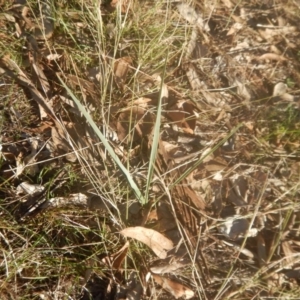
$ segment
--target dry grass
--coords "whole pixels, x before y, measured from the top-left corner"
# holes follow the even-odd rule
[[[186,6],[170,1],[64,1],[52,3],[40,0],[18,5],[1,1],[0,30],[1,163],[0,200],[0,299],[171,299],[182,296],[161,282],[163,276],[174,281],[177,288],[186,288],[185,297],[195,299],[297,299],[299,292],[299,182],[300,175],[299,152],[300,123],[299,102],[299,8],[295,1],[249,1],[220,1],[213,4],[208,1],[189,1]],[[158,259],[147,245],[130,238],[130,248],[121,249],[127,239],[119,232],[131,226],[140,226],[156,230],[173,242],[175,248],[168,252],[166,259]],[[32,189],[37,186],[45,188],[42,192],[30,195],[19,188],[26,181]],[[182,265],[167,272],[153,270],[164,264],[169,266]],[[41,118],[41,102],[46,112]]]

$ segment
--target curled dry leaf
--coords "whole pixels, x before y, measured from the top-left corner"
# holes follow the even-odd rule
[[[228,8],[230,8],[234,7],[234,4],[229,0],[222,0],[223,4]]]
[[[137,106],[133,106],[125,109],[119,115],[117,125],[117,132],[119,140],[122,141],[127,137],[131,140],[131,136],[134,140],[140,137],[143,137],[151,133],[154,122],[154,116],[149,110],[144,107]]]
[[[56,149],[63,152],[67,153],[66,159],[71,162],[75,162],[77,159],[77,158],[76,154],[72,153],[68,153],[71,150],[71,148],[65,136],[65,132],[63,130],[59,125],[58,128],[52,127],[51,134],[53,143]]]
[[[243,25],[241,23],[237,23],[237,22],[233,24],[227,33],[227,36],[236,34],[239,31],[243,28]]]
[[[174,217],[168,204],[164,202],[160,202],[157,204],[156,211],[155,209],[157,219],[153,222],[153,228],[158,230],[160,232],[166,232],[175,228],[176,228],[176,222]]]
[[[15,79],[18,83],[26,88],[28,88],[30,92],[33,99],[38,103],[41,117],[42,118],[47,115],[53,118],[55,115],[52,108],[46,100],[44,96],[39,92],[32,82],[16,63],[16,62],[9,58],[9,56],[3,56],[0,61],[5,67],[7,73],[11,78]]]
[[[148,103],[152,102],[152,99],[144,97],[141,97],[134,101],[133,102],[134,105],[137,105],[141,107],[145,107],[145,109],[148,105]]]
[[[250,106],[251,94],[245,83],[243,83],[236,78],[234,83],[237,87],[237,94],[243,97],[247,106]]]
[[[282,82],[277,83],[274,87],[273,91],[273,95],[272,96],[274,97],[281,96],[286,93],[287,89],[287,85]]]
[[[190,65],[187,70],[186,73],[188,79],[191,86],[193,90],[199,90],[203,88],[204,86],[200,79],[199,80],[199,76],[196,71],[194,66],[192,65]]]
[[[278,61],[286,61],[287,59],[281,55],[280,55],[273,53],[266,53],[257,58],[260,60],[269,60],[273,61],[271,60]]]
[[[259,231],[255,228],[249,228],[249,222],[247,219],[243,218],[239,215],[233,215],[235,216],[228,217],[226,218],[224,223],[220,226],[218,228],[219,232],[223,234],[233,240],[240,238],[242,238],[246,235],[249,237],[253,237],[257,236],[258,232]]]
[[[259,32],[262,36],[268,40],[269,40],[277,36],[285,36],[295,34],[297,30],[297,27],[295,26],[285,26],[281,28],[275,27],[271,28],[267,28],[264,30],[259,30]]]
[[[49,62],[51,61],[55,61],[59,60],[62,56],[62,55],[56,53],[52,53],[46,56],[46,57]]]
[[[154,274],[152,276],[153,278],[156,282],[158,284],[163,288],[169,292],[177,299],[181,297],[183,297],[186,299],[192,299],[190,298],[194,297],[194,293],[191,289],[184,285],[176,281],[169,279],[169,278]]]
[[[120,232],[124,236],[133,238],[145,244],[152,249],[155,254],[160,258],[163,259],[167,257],[167,251],[173,249],[173,242],[158,232],[154,230],[138,226],[136,227],[130,227],[126,228]]]
[[[20,176],[26,168],[26,173],[32,176],[33,176],[39,172],[39,168],[37,164],[35,164],[36,160],[36,156],[38,147],[38,140],[34,139],[32,139],[31,144],[31,153],[25,157],[23,158],[20,156],[18,157],[16,161],[17,165],[16,177]]]
[[[257,237],[257,253],[258,257],[259,265],[262,266],[266,263],[267,259],[267,253],[266,244],[263,235],[259,233]]]
[[[177,185],[175,189],[180,197],[181,200],[185,200],[187,204],[188,203],[190,204],[192,203],[197,210],[204,210],[206,206],[204,199],[188,186],[181,185]]]
[[[16,193],[17,195],[26,194],[30,195],[35,196],[42,193],[45,189],[45,187],[41,185],[37,184],[32,184],[26,181],[19,184],[16,189]]]
[[[112,254],[107,256],[103,259],[104,263],[111,267],[111,268],[115,270],[119,270],[127,254],[129,245],[129,244],[128,240],[121,249],[115,253]]]
[[[187,133],[193,134],[196,124],[196,120],[195,115],[193,111],[195,108],[193,104],[187,101],[178,101],[175,105],[171,107],[169,112],[168,113],[169,118],[176,124],[179,126]]]
[[[165,259],[159,259],[155,261],[153,261],[150,265],[150,271],[154,274],[160,274],[171,273],[190,264],[190,260],[187,255],[176,253],[169,256]]]
[[[38,25],[34,29],[34,35],[36,39],[46,40],[47,39],[51,38],[54,32],[54,22],[51,2],[47,0],[48,1],[41,1],[40,7],[41,15],[41,19]]]
[[[193,55],[196,51],[195,50],[198,44],[198,32],[197,28],[193,28],[191,35],[190,40],[187,46],[186,55],[185,55],[187,59],[192,58],[196,59],[202,57],[198,57],[200,55],[195,55],[196,57],[193,57]]]
[[[46,95],[49,97],[51,96],[51,90],[49,82],[45,74],[40,66],[36,61],[33,54],[31,63],[34,70],[38,79],[38,81],[41,87],[45,94]],[[42,118],[47,116],[48,115],[43,115]]]
[[[114,67],[114,71],[115,81],[118,87],[122,89],[124,88],[124,85],[127,74],[129,70],[129,67],[132,63],[132,59],[129,57],[123,57],[115,61]]]
[[[192,25],[196,25],[200,30],[203,30],[209,32],[210,30],[209,26],[206,24],[200,14],[197,13],[194,8],[189,5],[185,3],[182,3],[177,5],[178,10],[181,16]]]
[[[75,193],[77,194],[71,194],[67,197],[55,197],[48,200],[48,206],[55,207],[60,207],[72,205],[77,206],[87,206],[88,197],[84,194],[80,193]]]
[[[125,14],[128,9],[130,4],[130,1],[128,0],[112,0],[110,4],[111,8],[115,9],[119,6],[121,8],[121,12]]]

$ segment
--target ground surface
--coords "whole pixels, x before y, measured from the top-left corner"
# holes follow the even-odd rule
[[[299,223],[300,135],[300,38],[300,1],[240,1],[236,0],[200,1],[31,1],[0,1],[0,93],[1,101],[0,262],[0,299],[298,299],[300,291]]]

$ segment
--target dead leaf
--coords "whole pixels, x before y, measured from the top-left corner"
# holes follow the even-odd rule
[[[36,175],[39,171],[39,168],[37,164],[35,164],[36,160],[37,151],[38,147],[38,141],[37,139],[33,139],[32,141],[31,139],[31,153],[25,157],[24,158],[20,156],[16,159],[17,169],[15,176],[17,177],[21,175],[22,174],[24,170],[26,170],[26,174],[28,174],[32,176]]]
[[[267,256],[266,245],[263,235],[259,233],[257,237],[257,251],[259,263],[260,266],[266,265],[265,264],[267,260]]]
[[[72,88],[74,88],[79,87],[82,94],[83,94],[84,98],[86,98],[86,95],[89,94],[94,99],[97,97],[96,92],[96,87],[94,83],[80,77],[70,74],[67,75],[68,81],[68,82]],[[59,72],[58,75],[60,75]]]
[[[190,204],[190,202],[192,202],[197,210],[204,210],[206,206],[204,199],[196,194],[190,187],[182,185],[183,186],[180,185],[176,186],[176,191],[178,192],[178,196],[180,197],[182,201],[186,201],[186,203]]]
[[[229,0],[222,0],[222,1],[226,7],[230,9],[230,8],[234,7],[234,4]]]
[[[145,244],[152,249],[155,254],[160,258],[163,259],[167,257],[167,251],[173,249],[173,242],[158,232],[154,230],[138,226],[136,227],[130,227],[126,228],[120,232],[124,236],[133,238]]]
[[[236,34],[239,31],[243,28],[243,25],[241,23],[237,23],[237,22],[233,24],[227,33],[227,36]]]
[[[272,96],[274,97],[281,96],[286,93],[287,89],[287,85],[282,82],[277,83],[274,87],[273,91],[273,95]]]
[[[177,8],[181,16],[192,25],[196,25],[200,30],[203,30],[208,32],[211,30],[206,22],[205,23],[201,15],[195,11],[195,9],[189,5],[185,3],[181,3],[177,5]]]
[[[197,28],[193,28],[190,39],[189,43],[188,43],[186,52],[185,57],[188,59],[192,59],[190,58],[197,59],[202,57],[198,57],[198,55],[195,56],[197,57],[193,57],[193,53],[197,52],[195,51],[194,51],[199,43],[198,42],[198,32]]]
[[[132,59],[128,56],[127,57],[123,57],[115,61],[114,66],[114,73],[116,85],[123,90],[124,89],[124,85],[128,71],[129,71],[129,67],[132,63]]]
[[[128,240],[121,249],[115,253],[107,256],[103,259],[106,264],[114,270],[119,270],[127,254],[129,245],[129,244]]]
[[[281,55],[280,55],[273,53],[266,53],[258,57],[259,60],[269,60],[273,61],[271,60],[278,61],[286,61],[287,59]]]
[[[165,232],[173,229],[176,228],[176,222],[170,208],[168,204],[162,201],[163,202],[158,203],[157,208],[157,221],[154,223],[153,228],[158,230],[160,232]]]
[[[38,25],[34,29],[34,35],[36,39],[46,40],[52,37],[52,36],[54,32],[54,22],[52,10],[52,6],[49,1],[42,1],[40,5],[41,19]]]
[[[111,8],[115,9],[119,6],[121,8],[121,12],[123,13],[127,13],[125,12],[129,9],[130,1],[131,0],[112,0],[110,4]]]
[[[237,87],[237,94],[243,97],[248,108],[250,108],[251,93],[250,92],[245,83],[239,81],[236,77],[234,83]]]
[[[56,207],[60,208],[60,207],[73,205],[76,206],[82,206],[86,207],[87,205],[88,198],[85,194],[79,193],[75,193],[77,194],[71,194],[67,197],[58,197],[50,198],[48,201],[48,202],[47,206]]]
[[[16,80],[18,83],[26,88],[28,88],[30,92],[33,99],[38,103],[40,111],[41,118],[48,115],[50,118],[55,119],[55,113],[54,113],[52,108],[43,96],[37,89],[32,82],[20,68],[14,61],[9,58],[9,56],[5,56],[1,58],[1,63],[5,65],[7,75]]]
[[[192,103],[182,100],[184,101],[179,101],[173,106],[169,109],[168,114],[169,118],[176,124],[182,128],[184,132],[185,132],[193,135],[196,124],[196,118],[194,112],[195,107]]]
[[[183,180],[183,184],[177,185],[173,188],[171,194],[172,200],[175,206],[176,216],[184,229],[185,234],[188,241],[191,247],[195,248],[197,244],[197,238],[199,234],[199,228],[200,212],[198,211],[203,211],[205,208],[205,202],[201,195],[200,195],[194,191],[186,184],[187,180]]]
[[[277,36],[285,36],[296,33],[297,31],[297,27],[295,26],[286,26],[279,28],[277,26],[272,28],[267,28],[263,30],[258,30],[258,31],[262,37],[269,41],[272,41],[273,38]],[[257,24],[257,27],[262,27],[262,25]]]
[[[40,66],[39,65],[35,60],[34,57],[32,61],[32,66],[35,72],[38,79],[39,83],[41,87],[44,92],[45,96],[46,94],[49,99],[51,96],[51,92],[50,85],[47,78],[44,73]],[[45,115],[44,117],[46,117]]]
[[[186,266],[186,263],[182,263],[178,260],[173,260],[175,261],[169,262],[169,261],[164,264],[160,261],[159,260],[158,265],[154,264],[150,267],[150,271],[155,274],[159,274],[172,273],[177,270],[182,268]]]
[[[141,107],[146,108],[148,105],[148,103],[152,102],[152,99],[143,97],[139,98],[138,99],[133,101],[133,104]]]
[[[281,245],[286,261],[288,265],[292,266],[295,261],[295,259],[294,254],[297,253],[292,247],[291,242],[289,241],[283,241]]]
[[[199,78],[199,76],[196,71],[194,66],[193,65],[189,65],[187,70],[186,73],[188,79],[191,86],[192,90],[198,90],[202,89],[204,85]]]
[[[29,195],[34,196],[41,194],[45,189],[45,187],[41,185],[37,184],[32,184],[26,181],[19,184],[16,189],[16,194],[19,195],[25,194]]]
[[[184,285],[176,281],[170,279],[166,277],[161,276],[156,274],[152,274],[153,279],[155,280],[157,284],[159,284],[163,288],[169,292],[177,299],[181,297],[185,297],[185,299],[191,299],[193,296],[194,298],[194,293],[191,289]]]
[[[140,137],[144,137],[151,133],[154,122],[154,118],[153,114],[143,107],[138,106],[135,106],[124,109],[119,115],[118,118],[117,127],[117,131],[118,137],[120,141],[124,141],[126,138],[135,140]]]
[[[52,53],[46,56],[46,57],[48,61],[55,61],[59,60],[62,56],[62,55],[56,53]]]

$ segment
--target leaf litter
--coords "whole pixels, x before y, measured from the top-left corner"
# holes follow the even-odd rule
[[[70,15],[70,28],[63,34],[55,17],[57,6],[41,0],[35,8],[29,3],[3,8],[0,21],[5,27],[3,34],[6,41],[20,42],[25,36],[20,61],[10,54],[0,56],[1,88],[5,103],[2,107],[1,125],[1,174],[2,216],[7,223],[11,216],[38,234],[47,227],[47,241],[56,258],[57,250],[64,251],[63,265],[80,258],[85,270],[73,270],[64,278],[83,278],[71,290],[66,279],[59,290],[55,279],[36,284],[31,291],[42,297],[59,297],[63,294],[76,299],[93,299],[113,296],[134,299],[146,298],[233,299],[286,295],[291,298],[299,292],[299,213],[299,98],[298,19],[294,12],[300,10],[296,3],[255,2],[243,3],[225,0],[214,4],[208,2],[188,4],[155,3],[156,14],[151,16],[153,3],[145,2],[145,6],[129,1],[114,1],[102,5],[98,16],[107,28],[100,46],[95,41],[95,32],[89,30],[93,17],[86,18],[90,9],[83,5],[82,10]],[[168,45],[168,52],[147,52],[150,48],[136,44],[151,37],[154,41],[152,47]],[[73,97],[77,98],[108,141],[103,142]],[[33,278],[32,263],[18,256],[26,264],[18,270],[23,278]],[[168,27],[161,35],[153,34],[153,20]],[[7,228],[0,232],[10,250],[21,246],[6,238],[8,232]],[[9,287],[13,283],[20,294],[21,281],[0,275]],[[123,261],[129,264],[130,277],[123,276]],[[18,227],[9,234],[21,236],[25,233]],[[26,123],[26,113],[30,110],[35,119]],[[125,237],[142,242],[145,246],[132,242],[124,242]],[[62,238],[69,236],[70,244]],[[45,282],[50,291],[43,290]],[[64,226],[58,228],[57,220]],[[8,294],[4,288],[3,299]],[[153,253],[159,258],[153,261]],[[139,51],[145,51],[140,58]]]

